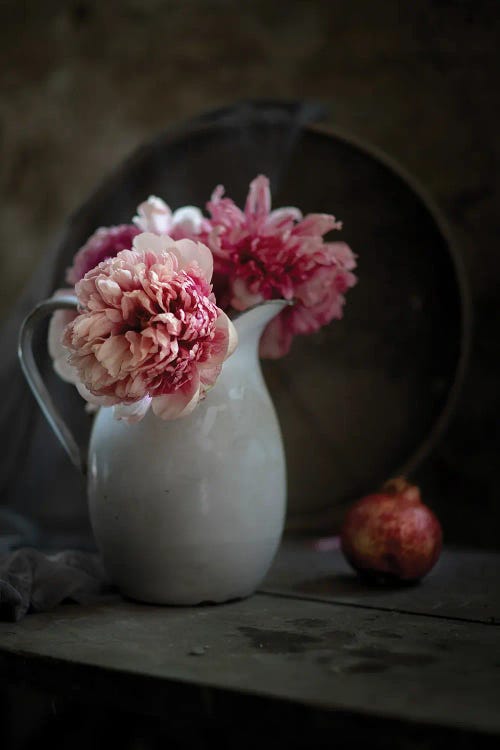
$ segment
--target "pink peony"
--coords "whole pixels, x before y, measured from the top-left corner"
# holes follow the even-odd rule
[[[74,256],[73,265],[66,271],[66,279],[69,284],[73,285],[83,278],[87,272],[106,259],[115,256],[123,249],[130,249],[134,238],[141,230],[132,225],[119,225],[110,227],[101,227],[93,234]]]
[[[97,405],[115,407],[115,416],[130,421],[141,420],[151,404],[154,414],[166,420],[188,415],[217,379],[223,363],[236,347],[236,331],[226,315],[216,305],[210,282],[213,269],[212,255],[205,245],[187,239],[176,241],[167,236],[144,233],[134,237],[132,250],[124,250],[91,270],[76,284],[76,291],[82,310],[64,329],[63,343],[69,353],[65,365],[58,361],[58,372],[76,384],[84,398]]]
[[[357,282],[352,270],[356,267],[355,257],[347,244],[340,242],[324,242],[323,237],[328,231],[342,228],[332,215],[312,214],[303,217],[298,208],[288,207],[271,211],[271,197],[268,179],[261,175],[251,182],[244,211],[240,210],[232,200],[223,197],[224,187],[217,186],[207,207],[211,217],[207,226],[200,229],[200,237],[212,250],[214,257],[214,286],[219,304],[226,309],[230,306],[238,310],[243,310],[262,301],[277,298],[293,300],[295,304],[287,308],[268,325],[261,340],[261,355],[270,358],[279,358],[288,352],[294,335],[314,332],[334,319],[341,318],[345,292]]]

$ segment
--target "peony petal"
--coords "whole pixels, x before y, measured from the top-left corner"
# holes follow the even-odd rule
[[[66,382],[76,385],[79,381],[79,374],[76,368],[69,363],[69,353],[67,349],[64,355],[53,361],[53,366],[54,370],[60,378]]]
[[[150,196],[147,201],[140,204],[137,210],[137,215],[132,219],[135,225],[144,232],[152,232],[158,234],[167,234],[171,228],[172,222],[172,213],[168,205],[161,199],[155,196]]]
[[[70,350],[62,343],[63,335],[67,325],[75,320],[77,316],[77,312],[72,310],[57,310],[52,316],[50,320],[48,332],[48,349],[53,362],[54,369],[61,379],[67,382],[74,384],[78,382],[79,378],[77,370],[69,362]],[[60,290],[53,296],[58,296],[65,293],[73,294],[73,290]]]
[[[201,243],[186,239],[182,239],[177,241],[171,251],[179,259],[179,270],[187,269],[195,263],[197,264],[207,282],[210,282],[213,272],[213,257],[211,252],[207,246]]]
[[[240,278],[236,278],[232,284],[232,295],[230,304],[235,309],[239,311],[243,311],[262,302],[264,298],[261,293],[254,294],[249,290],[245,281]]]
[[[210,351],[210,356],[208,361],[199,365],[203,367],[222,364],[235,350],[238,344],[238,335],[234,325],[225,313],[221,311],[217,319],[215,329],[215,334]]]
[[[199,234],[202,227],[204,218],[202,213],[198,207],[188,205],[175,210],[172,216],[172,229],[181,230],[187,234]]]
[[[122,292],[121,288],[117,282],[107,278],[101,278],[96,280],[96,288],[107,305],[114,306],[119,306],[121,300]]]
[[[200,398],[201,385],[200,380],[198,375],[190,382],[188,387],[179,389],[171,394],[153,397],[152,402],[152,409],[154,414],[164,420],[170,420],[184,417],[189,415],[197,405]]]
[[[307,214],[304,218],[294,229],[294,235],[299,236],[312,235],[321,236],[332,230],[338,230],[342,228],[342,223],[336,220],[333,215],[317,213],[319,214]]]
[[[271,195],[269,183],[269,179],[263,175],[260,175],[251,182],[245,208],[245,214],[247,218],[264,219],[268,216],[271,208]]]
[[[231,199],[223,198],[224,192],[224,186],[218,185],[213,192],[210,200],[206,205],[207,209],[211,215],[214,224],[233,228],[242,225],[245,221],[245,215],[236,205]]]
[[[129,423],[134,423],[140,421],[145,415],[149,409],[151,404],[151,396],[146,396],[138,401],[131,404],[119,404],[114,406],[113,413],[115,419],[125,421]]]
[[[260,341],[259,350],[260,357],[271,359],[277,359],[282,357],[288,353],[290,349],[293,337],[291,328],[283,317],[283,312],[269,323],[265,329]]]
[[[333,255],[338,264],[347,271],[350,271],[357,267],[356,257],[347,243],[343,242],[334,242],[330,243],[325,243],[325,248],[329,250]]]
[[[199,370],[201,386],[202,395],[204,396],[207,390],[208,390],[214,386],[221,372],[222,368],[222,364],[214,365],[210,364],[206,366],[200,366]]]
[[[297,207],[282,207],[271,212],[265,222],[264,227],[267,233],[281,231],[286,228],[291,228],[297,223],[301,221],[303,217],[302,213]]]
[[[238,345],[238,336],[237,331],[234,325],[224,312],[221,312],[216,324],[216,329],[222,328],[223,326],[227,325],[228,343],[227,348],[226,359],[233,354],[236,349]]]
[[[117,399],[111,396],[98,396],[90,392],[86,386],[80,382],[75,383],[77,389],[79,393],[85,400],[89,404],[95,407],[108,407],[117,404]]]
[[[125,355],[130,353],[130,345],[124,334],[110,337],[103,342],[97,350],[95,354],[96,359],[112,378],[117,378],[122,371],[124,362]]]
[[[53,313],[50,320],[48,332],[48,349],[50,354],[53,359],[56,359],[68,350],[63,346],[62,341],[64,331],[67,325],[77,317],[77,311],[62,309]]]
[[[180,334],[182,327],[182,323],[173,313],[169,312],[159,314],[151,318],[151,323],[160,323],[164,326],[166,331],[169,335],[173,335],[177,336]]]
[[[165,235],[161,236],[151,232],[143,232],[135,237],[133,241],[133,249],[137,251],[146,253],[149,252],[157,254],[160,254],[167,251],[172,244],[171,238]]]

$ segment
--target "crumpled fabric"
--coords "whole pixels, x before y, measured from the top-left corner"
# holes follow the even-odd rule
[[[98,555],[79,551],[67,550],[53,554],[46,554],[33,548],[22,548],[0,557],[0,620],[15,622],[21,620],[26,614],[50,610],[65,601],[88,604],[113,591]]]

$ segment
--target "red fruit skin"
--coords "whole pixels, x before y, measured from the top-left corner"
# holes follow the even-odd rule
[[[442,531],[439,521],[431,510],[421,502],[418,488],[407,485],[404,492],[384,491],[364,497],[353,505],[347,513],[343,523],[340,536],[342,552],[355,570],[370,577],[393,579],[404,581],[416,581],[423,577],[433,568],[439,557],[442,547]]]

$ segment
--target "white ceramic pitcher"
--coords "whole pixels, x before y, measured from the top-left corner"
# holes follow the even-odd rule
[[[223,365],[221,375],[202,403],[187,417],[166,423],[149,412],[140,423],[130,424],[114,419],[111,408],[101,408],[95,417],[87,458],[82,456],[73,436],[58,413],[41,378],[33,356],[32,339],[37,321],[56,310],[77,308],[77,298],[57,296],[39,304],[26,319],[20,332],[19,355],[24,374],[43,412],[76,467],[87,472],[90,517],[95,538],[110,577],[124,595],[149,603],[190,605],[206,602],[221,602],[250,595],[261,582],[269,568],[283,533],[286,497],[286,467],[280,427],[260,369],[257,344],[266,325],[287,303],[280,300],[266,302],[242,314],[234,322],[240,342],[236,351]]]

